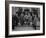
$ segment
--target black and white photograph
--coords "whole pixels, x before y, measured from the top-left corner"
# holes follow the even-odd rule
[[[30,2],[31,3],[27,2],[21,2],[17,3],[13,2],[15,3],[10,3],[7,5],[8,9],[7,13],[8,15],[8,17],[7,21],[8,19],[7,25],[8,23],[8,29],[7,27],[8,32],[7,32],[9,36],[13,36],[11,35],[16,36],[18,35],[19,36],[30,35],[28,36],[32,35],[30,36],[37,35],[44,35],[44,12],[43,14],[44,10],[44,3],[40,3]]]
[[[25,31],[28,30],[26,31],[31,30],[40,30],[40,8],[36,8],[28,7],[12,7],[12,30],[15,31]]]

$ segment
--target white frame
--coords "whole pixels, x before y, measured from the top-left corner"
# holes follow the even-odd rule
[[[39,33],[43,33],[43,6],[41,5],[31,5],[19,4],[9,4],[9,35],[15,35],[26,34],[34,34]],[[36,30],[26,31],[12,31],[12,7],[31,7],[40,8],[40,30]]]

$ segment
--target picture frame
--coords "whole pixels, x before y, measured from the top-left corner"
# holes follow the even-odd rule
[[[45,3],[39,2],[30,2],[18,1],[5,1],[5,37],[17,37],[30,36],[36,36],[45,35]],[[28,9],[31,10],[32,13],[32,8],[34,10],[35,8],[40,14],[40,21],[41,19],[39,29],[37,26],[36,30],[31,30],[28,29],[28,28],[26,28],[27,27],[31,27],[30,28],[32,27],[25,25],[27,26],[24,25],[24,26],[13,26],[13,21],[12,23],[13,18],[11,17],[15,16],[13,15],[17,13],[13,13],[16,12],[17,8],[18,10],[19,8],[23,8],[21,10],[23,9],[24,11],[26,8],[30,8]],[[25,30],[21,30],[25,27],[25,28],[25,29],[27,29],[29,30]],[[13,27],[18,27],[14,29],[16,29],[15,31],[13,28]],[[40,9],[39,11],[37,10]],[[33,19],[32,21],[34,22]],[[12,12],[13,10],[14,12]],[[33,27],[35,29],[34,26]],[[25,11],[24,12],[25,14]],[[35,11],[33,11],[33,12],[34,12]],[[22,21],[21,20],[21,22],[22,22]],[[24,23],[23,22],[23,24],[24,24]],[[27,23],[26,22],[26,24],[27,24]],[[19,30],[19,28],[20,28],[20,29]],[[38,28],[38,29],[37,30],[37,28]],[[18,30],[17,31],[17,29],[18,29]]]

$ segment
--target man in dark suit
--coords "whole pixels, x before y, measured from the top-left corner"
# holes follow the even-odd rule
[[[17,16],[16,15],[12,17],[12,28],[14,31],[14,27],[18,25],[19,20]]]

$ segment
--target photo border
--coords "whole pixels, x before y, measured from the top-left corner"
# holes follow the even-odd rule
[[[36,36],[45,35],[45,3],[39,2],[30,2],[18,1],[5,1],[5,37],[19,37],[30,36]],[[28,34],[16,35],[8,35],[9,33],[9,29],[8,31],[9,27],[8,25],[10,24],[8,24],[9,20],[8,22],[9,18],[9,4],[16,4],[14,3],[26,4],[30,4],[39,5],[43,5],[43,33],[32,34]]]

